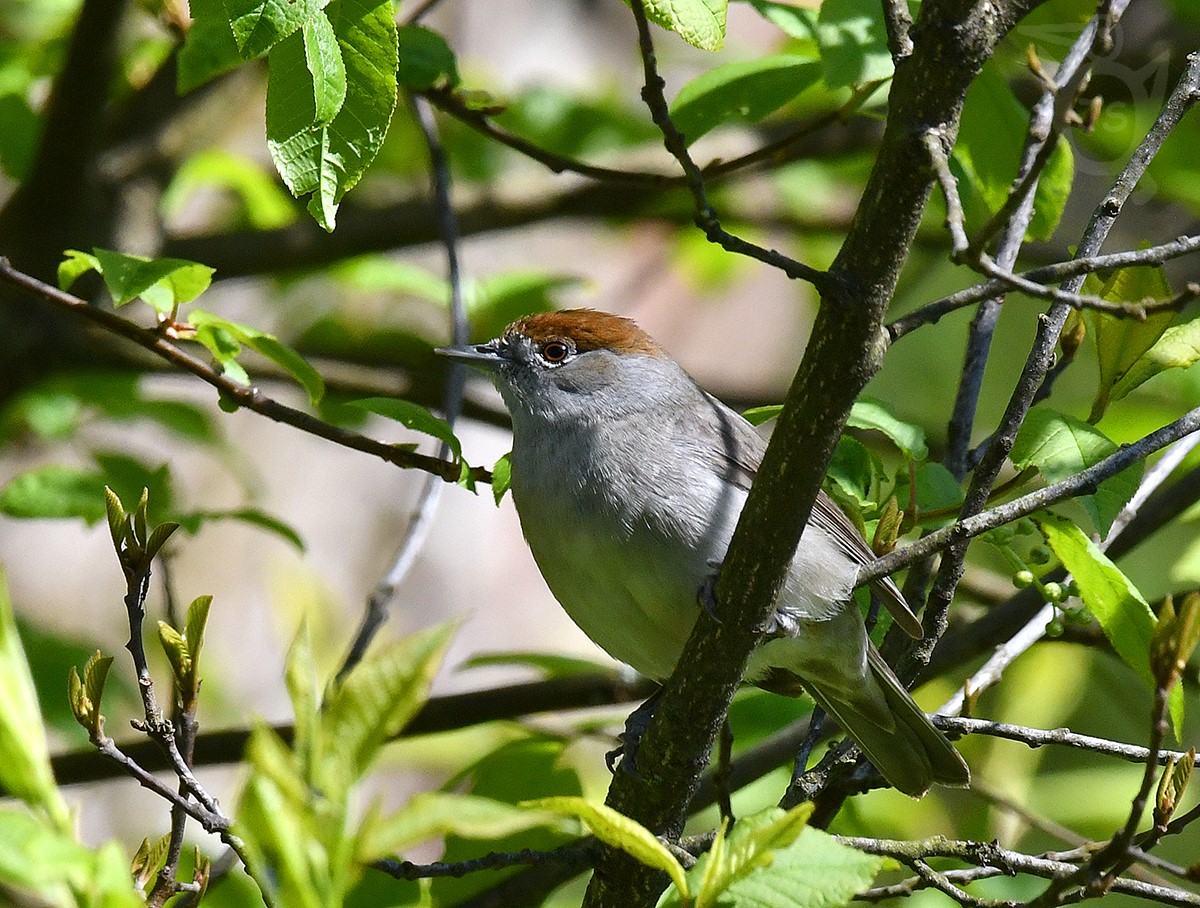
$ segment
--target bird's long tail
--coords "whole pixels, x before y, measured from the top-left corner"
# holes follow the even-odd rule
[[[815,700],[856,742],[873,765],[897,789],[917,798],[935,783],[953,786],[968,786],[971,773],[962,756],[914,701],[874,646],[869,646],[868,655],[869,675],[863,679],[865,685],[877,685],[876,691],[863,691],[851,700],[843,690],[835,694],[806,678],[804,684]],[[880,693],[887,707],[886,714],[882,714],[878,707]]]

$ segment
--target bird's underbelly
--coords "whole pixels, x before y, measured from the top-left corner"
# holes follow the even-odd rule
[[[609,655],[649,677],[664,681],[671,673],[699,613],[696,596],[703,579],[703,569],[697,571],[690,565],[678,565],[651,540],[566,530],[528,541],[540,570],[553,594],[580,629]]]

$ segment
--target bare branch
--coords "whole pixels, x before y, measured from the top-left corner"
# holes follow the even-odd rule
[[[110,333],[126,338],[162,358],[180,370],[197,376],[239,406],[342,446],[367,453],[400,467],[422,470],[437,476],[448,482],[457,482],[460,477],[460,466],[452,462],[416,453],[402,446],[388,444],[330,424],[308,414],[285,405],[265,395],[255,387],[239,385],[151,329],[144,328],[107,310],[92,306],[85,301],[17,270],[0,255],[0,279],[44,301],[69,310],[99,325]],[[468,473],[475,482],[490,482],[491,472],[481,467],[472,467]]]
[[[662,132],[665,146],[683,169],[688,187],[693,195],[696,212],[696,223],[710,241],[731,252],[747,256],[779,269],[790,278],[807,280],[822,294],[831,288],[829,273],[820,271],[773,250],[762,247],[729,233],[722,228],[715,211],[708,201],[703,173],[692,159],[685,139],[672,121],[664,93],[665,83],[658,73],[655,52],[642,0],[632,0],[631,5],[636,22],[645,79],[642,95],[654,122]]]
[[[428,535],[445,483],[431,473],[426,479],[390,569],[369,596],[361,625],[337,676],[340,680],[361,660],[379,628],[387,618],[388,609],[397,589],[409,572]],[[431,171],[431,186],[436,205],[447,263],[447,277],[450,290],[450,337],[453,344],[467,344],[470,334],[462,288],[462,279],[458,249],[459,237],[452,197],[450,169],[429,102],[415,96],[411,101],[429,152]],[[461,413],[464,399],[465,367],[455,362],[447,371],[443,393],[443,416],[452,429]],[[451,454],[450,446],[443,440],[438,449],[437,460],[449,461]]]

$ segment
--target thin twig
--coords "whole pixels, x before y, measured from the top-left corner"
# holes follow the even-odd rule
[[[968,690],[973,698],[996,683],[1010,664],[1045,636],[1045,628],[1053,616],[1055,606],[1048,602],[1024,627],[998,648],[982,667],[937,711],[944,715],[958,715],[964,707]],[[1134,494],[1111,524],[1107,535],[1099,548],[1104,553],[1115,543],[1137,514],[1142,505],[1161,485],[1196,445],[1200,443],[1200,433],[1193,433],[1172,444],[1146,473]],[[1070,583],[1069,573],[1062,582]]]
[[[428,864],[417,864],[407,861],[384,859],[373,862],[371,866],[380,871],[401,880],[414,880],[426,878],[449,877],[457,878],[483,870],[497,870],[522,865],[556,864],[574,868],[588,867],[595,856],[595,849],[584,840],[584,844],[574,843],[546,851],[527,849],[515,852],[492,852],[473,859],[456,862],[436,862]]]
[[[696,223],[710,241],[731,252],[747,256],[779,269],[789,277],[808,281],[822,294],[831,287],[831,275],[775,251],[764,248],[727,232],[721,226],[715,211],[709,203],[703,173],[691,158],[686,141],[673,122],[664,93],[665,83],[658,72],[653,42],[642,0],[630,0],[636,23],[645,79],[642,95],[654,122],[662,133],[665,147],[680,164],[695,203]]]
[[[1076,259],[1036,268],[1010,275],[1024,280],[1044,284],[1074,276],[1127,267],[1159,265],[1166,261],[1200,250],[1200,235],[1182,237],[1167,243],[1147,248]],[[948,313],[1003,294],[1010,285],[1008,280],[992,279],[961,290],[921,307],[894,320],[887,327],[890,338],[895,341],[921,326],[936,323]]]
[[[287,406],[265,395],[255,387],[240,385],[151,329],[145,328],[110,311],[89,305],[86,301],[43,282],[14,268],[6,258],[0,255],[0,279],[19,288],[44,301],[74,312],[99,325],[109,332],[125,338],[162,358],[180,370],[195,375],[216,389],[225,398],[246,409],[348,448],[367,453],[400,467],[423,470],[450,482],[458,482],[463,470],[458,464],[413,452],[404,446],[385,443],[330,424],[302,411]],[[481,467],[470,467],[469,476],[475,482],[490,482],[491,472]]]
[[[429,534],[445,483],[432,474],[426,477],[390,569],[369,596],[362,622],[346,658],[338,673],[339,680],[359,663],[378,630],[386,620],[392,599],[414,563]],[[430,158],[431,182],[447,264],[447,277],[450,289],[449,311],[451,344],[460,345],[468,342],[470,333],[462,287],[462,279],[458,247],[458,227],[453,205],[449,164],[429,102],[420,97],[413,97],[412,102],[415,115],[425,140]],[[464,399],[465,367],[456,363],[447,370],[443,394],[443,418],[453,428],[461,413]],[[451,453],[448,443],[441,442],[437,455],[439,461],[449,461]]]
[[[1048,745],[1063,746],[1117,758],[1132,763],[1145,764],[1153,754],[1149,748],[1076,733],[1064,728],[1046,730],[1006,723],[980,719],[935,715],[930,717],[937,727],[952,734],[978,734],[1019,742],[1031,748],[1037,748]],[[1187,753],[1172,751],[1160,750],[1153,753],[1155,765],[1164,765],[1171,759],[1187,761]]]
[[[1075,40],[1032,109],[1013,189],[1001,210],[976,241],[978,251],[992,228],[1002,231],[995,253],[995,262],[1005,272],[1011,272],[1024,243],[1028,227],[1033,218],[1036,187],[1080,86],[1089,71],[1089,62],[1104,43],[1099,36],[1107,34],[1130,0],[1105,0]],[[948,427],[946,465],[957,478],[963,479],[971,465],[969,454],[979,396],[1002,301],[998,293],[983,300],[971,322],[959,385]],[[970,245],[956,248],[958,257],[966,256]]]
[[[1042,509],[1080,495],[1094,492],[1099,483],[1172,443],[1200,429],[1200,407],[1175,421],[1133,443],[1121,446],[1117,451],[1077,474],[999,506],[957,521],[887,555],[883,556],[861,571],[858,580],[860,586],[892,573],[919,559]]]

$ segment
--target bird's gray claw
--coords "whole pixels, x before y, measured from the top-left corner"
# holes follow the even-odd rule
[[[716,588],[721,562],[709,561],[708,565],[710,572],[703,580],[697,594],[697,601],[700,607],[711,620],[718,625],[722,623],[716,612]]]

